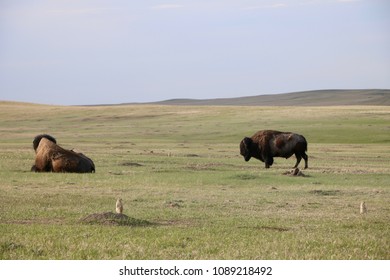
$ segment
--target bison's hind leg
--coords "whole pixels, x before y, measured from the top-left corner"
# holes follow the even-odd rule
[[[307,169],[308,167],[308,155],[307,157],[306,153],[302,152],[304,153],[300,154],[296,153],[295,155],[297,160],[295,165],[294,168],[297,168],[299,164],[300,163],[302,158],[305,160],[305,165],[304,169]]]
[[[308,157],[305,152],[304,154],[303,152],[302,156],[305,161],[305,169],[309,168],[308,167]]]
[[[296,158],[296,163],[294,167],[292,168],[297,168],[300,162],[301,162],[302,156],[299,154],[297,153],[295,154]]]

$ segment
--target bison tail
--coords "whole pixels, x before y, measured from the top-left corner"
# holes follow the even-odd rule
[[[307,151],[308,147],[307,141],[306,141],[305,137],[302,136],[303,140],[304,140],[303,143],[304,148],[305,152]]]

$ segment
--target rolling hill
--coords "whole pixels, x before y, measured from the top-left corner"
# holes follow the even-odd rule
[[[370,89],[368,90],[321,90],[298,92],[280,94],[264,95],[250,96],[234,98],[202,99],[174,99],[157,102],[152,103],[154,104],[171,105],[189,105],[198,106],[202,105],[215,106],[288,106],[315,106],[360,105],[390,105],[390,90],[386,89]]]

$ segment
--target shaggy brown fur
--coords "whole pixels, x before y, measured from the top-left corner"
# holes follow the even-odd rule
[[[40,142],[42,138],[45,138],[53,142],[53,143],[57,143],[55,138],[50,135],[46,134],[39,134],[41,135],[37,135],[34,139],[33,142],[33,146],[35,153],[37,149]]]
[[[302,158],[305,160],[305,169],[308,168],[308,157],[305,152],[307,151],[307,140],[301,135],[293,133],[270,130],[263,130],[256,133],[251,137],[245,137],[240,143],[240,154],[244,157],[245,161],[249,161],[251,157],[258,159],[265,163],[265,167],[268,168],[273,165],[273,157],[281,157],[288,158],[295,154],[297,160],[294,169],[298,166]]]
[[[56,142],[52,141],[53,137],[45,135],[38,135],[34,140],[33,145],[36,152],[35,165],[31,169],[31,171],[40,172],[65,172],[86,173],[95,172],[95,166],[92,160],[83,154],[81,153],[77,153],[71,150],[64,149],[56,144]]]

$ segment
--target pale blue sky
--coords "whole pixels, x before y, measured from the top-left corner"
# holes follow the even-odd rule
[[[187,0],[180,1],[158,0],[139,1],[123,0],[0,0],[0,100],[10,100],[49,104],[69,105],[158,101],[175,98],[194,98],[199,99],[281,93],[306,90],[331,89],[390,88],[390,1],[386,0]]]

